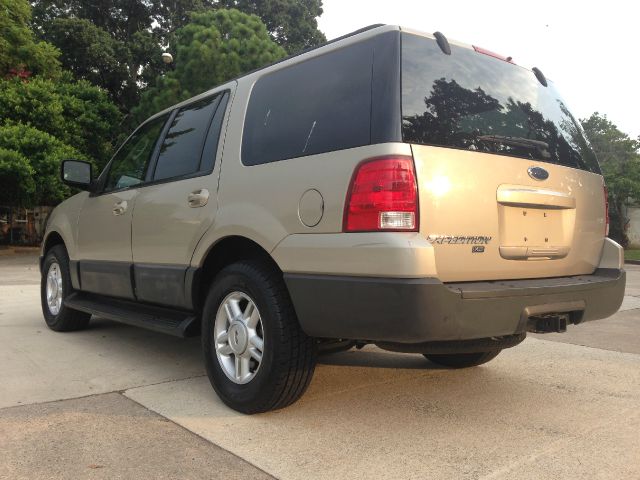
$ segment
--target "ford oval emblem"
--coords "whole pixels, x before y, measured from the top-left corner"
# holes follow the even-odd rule
[[[540,180],[540,181],[548,179],[549,175],[548,171],[545,169],[541,167],[534,166],[528,168],[528,173],[530,177],[536,180]]]

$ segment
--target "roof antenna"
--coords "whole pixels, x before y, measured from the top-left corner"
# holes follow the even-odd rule
[[[440,32],[438,31],[433,34],[435,38],[438,45],[442,51],[444,53],[447,55],[451,55],[451,50],[450,45],[446,37]]]
[[[546,87],[548,86],[546,78],[542,72],[538,68],[534,67],[533,66],[532,71],[540,83],[541,84]]]

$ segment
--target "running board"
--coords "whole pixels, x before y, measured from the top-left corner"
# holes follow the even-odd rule
[[[81,311],[111,320],[142,328],[183,338],[199,335],[199,326],[195,316],[191,313],[179,310],[145,304],[82,292],[74,292],[65,299],[65,305],[71,309]]]

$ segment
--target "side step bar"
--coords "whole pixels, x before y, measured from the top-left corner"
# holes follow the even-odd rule
[[[134,302],[82,292],[74,292],[65,299],[65,305],[72,309],[88,313],[111,320],[183,338],[199,335],[199,324],[193,313],[157,306],[141,304]]]

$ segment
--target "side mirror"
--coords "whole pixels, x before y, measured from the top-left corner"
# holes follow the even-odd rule
[[[78,188],[82,190],[91,190],[92,186],[92,165],[89,163],[84,161],[68,160],[62,161],[61,170],[61,180],[69,186]]]

